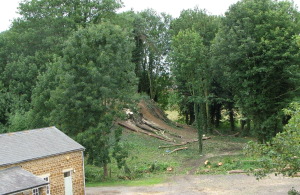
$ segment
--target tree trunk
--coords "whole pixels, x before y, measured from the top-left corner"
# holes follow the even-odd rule
[[[228,107],[229,111],[229,118],[230,122],[231,132],[234,132],[235,131],[235,127],[234,114],[233,107],[233,103],[229,103]]]
[[[207,80],[205,80],[205,87],[204,91],[205,99],[205,108],[206,114],[205,112],[206,116],[206,133],[212,133],[212,127],[211,122],[210,111],[209,107],[210,108],[208,99],[209,93],[208,87]]]
[[[234,115],[233,110],[230,110],[229,113],[230,119],[230,123],[231,131],[234,132],[235,130],[235,126]]]
[[[246,135],[245,131],[243,130],[245,130],[246,120],[245,119],[241,119],[240,122],[241,127],[241,131],[243,135]]]
[[[199,114],[199,104],[195,103],[194,104],[194,109],[195,117],[198,133],[199,149],[199,153],[202,154],[203,150],[203,144],[202,140],[203,134],[202,125],[202,121],[199,119],[202,118]]]
[[[193,103],[189,103],[188,106],[188,108],[189,112],[188,110],[189,114],[189,123],[187,124],[192,125],[195,121],[195,113],[194,104]]]
[[[200,122],[202,127],[203,133],[209,133],[208,128],[207,118],[206,103],[201,103],[200,106],[200,114],[201,112],[200,116],[201,120]]]
[[[217,104],[216,106],[215,115],[215,127],[218,128],[219,128],[220,124],[221,116],[221,109],[222,105],[221,104]]]
[[[189,124],[189,114],[186,110],[185,115],[185,121],[188,126]]]
[[[108,176],[108,165],[106,162],[103,166],[104,179],[105,178],[109,177]]]
[[[246,120],[246,126],[245,131],[248,136],[250,135],[251,125],[251,121],[248,117]]]

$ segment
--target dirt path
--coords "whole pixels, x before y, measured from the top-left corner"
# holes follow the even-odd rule
[[[197,174],[197,171],[200,166],[203,166],[205,161],[209,159],[217,156],[219,157],[221,156],[236,155],[240,154],[240,152],[231,151],[229,152],[225,152],[216,154],[212,154],[210,153],[203,156],[202,158],[198,159],[187,160],[185,164],[181,168],[179,171],[180,172],[182,172],[182,169],[185,167],[191,167],[191,171],[190,169],[187,173],[189,175],[193,175]]]
[[[128,187],[121,186],[117,187],[106,187],[86,188],[86,195],[125,195],[176,195],[233,195],[279,195],[286,194],[293,187],[299,191],[300,189],[300,178],[290,178],[270,176],[262,180],[258,181],[252,176],[248,176],[244,174],[240,174],[236,175],[203,175],[197,176],[189,175],[175,176],[169,179],[166,183],[150,186]]]

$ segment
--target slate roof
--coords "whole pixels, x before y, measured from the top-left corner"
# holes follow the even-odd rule
[[[75,141],[59,130],[55,127],[44,128],[24,131],[17,132],[4,134],[0,134],[0,145],[1,143],[0,152],[0,166],[8,165],[47,157],[62,154],[69,152],[84,150],[84,147]]]
[[[13,167],[11,168],[5,169],[0,171],[0,194],[3,195],[15,193],[24,191],[30,189],[47,185],[49,182],[46,181],[21,168],[22,167]]]

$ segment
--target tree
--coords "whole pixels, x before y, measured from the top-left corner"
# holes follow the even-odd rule
[[[178,18],[172,21],[171,26],[171,31],[173,36],[176,36],[180,31],[189,30],[196,32],[203,40],[203,44],[206,49],[207,63],[210,63],[210,49],[211,43],[215,36],[218,30],[218,17],[209,15],[205,10],[201,10],[197,8],[193,9],[183,10]],[[187,124],[192,124],[195,118],[194,107],[191,102],[187,101],[191,95],[188,90],[187,91],[184,85],[180,86],[177,82],[178,89],[181,97],[181,101],[179,102],[181,111],[186,117]],[[210,73],[211,77],[207,81],[206,96],[207,100],[211,98],[213,75]],[[207,124],[210,128],[211,119],[210,114],[211,101],[206,101],[206,105],[205,109],[207,114],[206,118],[207,120]],[[207,68],[207,72],[212,73],[212,70]]]
[[[217,43],[219,52],[218,56],[219,60],[227,71],[224,75],[230,77],[231,87],[234,91],[235,98],[239,107],[245,115],[249,116],[253,120],[254,126],[260,142],[265,142],[282,130],[282,116],[281,111],[292,99],[296,90],[295,73],[291,70],[298,65],[298,49],[295,39],[295,35],[299,34],[299,14],[290,2],[280,2],[269,0],[243,0],[231,6],[225,17],[222,21],[222,25]]]
[[[133,61],[136,65],[135,72],[139,79],[138,92],[141,93],[147,93],[150,97],[150,98],[158,102],[163,95],[163,92],[169,84],[169,65],[166,59],[169,51],[170,43],[171,36],[169,30],[170,30],[171,16],[163,13],[159,14],[153,10],[146,10],[136,14],[133,23],[134,32],[136,47],[133,53]]]
[[[257,159],[262,169],[254,172],[258,178],[265,176],[267,173],[274,172],[277,176],[277,174],[281,174],[289,176],[292,176],[300,171],[300,147],[299,143],[300,139],[300,106],[299,102],[293,102],[288,109],[285,109],[285,114],[291,117],[288,123],[285,127],[283,132],[278,134],[269,142],[265,144],[259,144],[252,142],[249,143],[245,151],[248,155]]]
[[[111,146],[109,140],[114,125],[114,121],[121,117],[123,108],[129,106],[135,92],[136,78],[134,72],[134,67],[131,61],[131,53],[133,49],[133,42],[127,31],[116,25],[106,22],[98,25],[91,26],[85,29],[81,29],[73,34],[68,40],[63,51],[63,57],[57,58],[56,62],[49,64],[49,68],[43,76],[41,76],[34,92],[33,108],[32,111],[33,124],[38,124],[37,120],[43,120],[44,123],[57,126],[69,135],[78,136],[79,141],[86,146],[86,151],[88,162],[99,166],[103,166],[105,175],[107,175],[107,165],[109,161],[108,153]],[[43,91],[44,87],[48,90]]]
[[[115,10],[121,7],[121,2],[114,0],[77,0],[73,1],[57,0],[50,1],[44,0],[25,0],[20,3],[18,10],[21,17],[13,21],[12,27],[7,31],[0,34],[0,82],[5,90],[7,102],[5,105],[6,115],[0,117],[10,131],[15,131],[21,129],[9,129],[10,121],[16,121],[14,114],[25,114],[31,107],[32,92],[37,80],[37,75],[46,71],[46,64],[53,62],[54,56],[62,56],[63,44],[73,32],[80,28],[86,27],[92,24],[96,24],[102,21],[107,17],[112,17],[116,15]]]
[[[203,40],[197,32],[189,30],[179,31],[179,34],[172,39],[172,48],[171,52],[172,64],[172,71],[178,84],[178,86],[185,87],[191,95],[188,100],[193,103],[196,121],[198,130],[199,146],[199,152],[202,153],[202,138],[203,132],[207,132],[207,122],[206,105],[207,97],[208,79],[206,73],[208,69],[208,64],[207,51],[203,43]]]

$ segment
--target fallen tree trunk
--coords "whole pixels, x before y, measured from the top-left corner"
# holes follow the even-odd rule
[[[152,128],[160,131],[164,131],[165,130],[161,128],[150,122],[145,119],[143,119],[142,122],[146,125],[147,125]]]
[[[135,132],[140,132],[138,130],[134,128],[129,126],[129,125],[119,122],[118,121],[118,125],[119,125],[127,129]]]
[[[135,124],[136,126],[144,130],[152,133],[157,134],[157,132],[156,131],[146,127],[146,126],[138,124]]]
[[[144,131],[140,131],[136,129],[133,127],[132,128],[129,124],[121,123],[123,122],[118,122],[118,126],[119,125],[129,130],[136,132],[142,133],[152,137],[154,137],[161,140],[168,142],[172,142],[172,141],[160,136],[156,135],[157,134],[152,134]]]
[[[183,148],[179,148],[175,149],[168,153],[169,154],[170,154],[177,151],[181,150],[185,150],[189,148],[187,147],[181,147]]]
[[[160,130],[158,131],[154,129],[152,129],[152,128],[145,125],[138,124],[134,124],[141,129],[157,135],[165,138],[166,139],[172,140],[170,138],[163,134],[166,132]]]
[[[142,122],[146,125],[152,128],[153,129],[165,132],[171,135],[172,136],[180,138],[181,138],[183,137],[174,133],[168,132],[170,131],[161,128],[153,123],[148,121],[149,120],[143,119]]]

